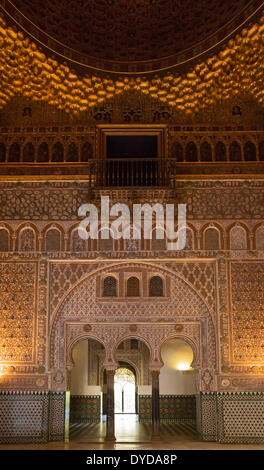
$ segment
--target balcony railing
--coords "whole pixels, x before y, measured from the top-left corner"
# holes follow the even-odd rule
[[[88,163],[88,178],[91,185],[99,187],[171,187],[176,168],[176,163],[175,159],[156,159],[147,158],[127,159],[122,159],[116,159],[90,160]]]

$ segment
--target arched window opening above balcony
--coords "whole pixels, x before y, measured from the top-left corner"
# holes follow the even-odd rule
[[[198,153],[196,144],[194,142],[190,142],[187,144],[186,151],[186,161],[189,162],[197,162],[198,160]]]
[[[140,285],[139,280],[137,277],[133,276],[127,280],[127,297],[139,297],[140,295]]]
[[[164,295],[163,279],[159,276],[152,276],[149,283],[149,296],[152,297],[163,297]]]
[[[64,150],[63,145],[59,142],[58,142],[53,146],[52,153],[52,162],[56,163],[63,162],[64,160]]]
[[[5,252],[9,251],[9,232],[5,229],[0,229],[0,252]]]
[[[60,251],[61,247],[61,235],[58,229],[49,229],[46,235],[46,251]]]
[[[106,297],[116,297],[117,295],[117,281],[115,277],[113,276],[108,276],[104,279],[103,284],[103,296]]]
[[[204,241],[206,250],[219,250],[220,248],[220,234],[218,229],[211,227],[213,228],[208,228],[205,232],[205,239]]]
[[[38,150],[37,161],[40,163],[48,163],[49,161],[49,148],[47,143],[45,142],[44,142],[39,145]]]

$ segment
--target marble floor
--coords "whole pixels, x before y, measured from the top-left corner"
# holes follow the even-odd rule
[[[116,443],[104,442],[105,428],[105,422],[76,424],[71,426],[70,435],[70,442],[53,442],[46,444],[30,444],[0,445],[0,450],[8,449],[21,450],[89,450],[170,450],[264,450],[264,445],[224,445],[199,441],[195,428],[195,424],[191,422],[181,423],[175,423],[163,422],[161,425],[161,437],[160,441],[150,441],[151,429],[151,423],[138,422],[136,415],[116,415],[115,425],[116,425]]]
[[[151,422],[139,422],[137,415],[124,415],[120,414],[115,416],[115,432],[117,443],[129,443],[133,444],[137,443],[144,444],[151,442]],[[70,441],[82,443],[83,442],[104,442],[104,436],[106,432],[106,423],[102,421],[99,423],[89,423],[75,424],[71,426],[70,435]],[[165,422],[161,424],[161,436],[162,440],[169,440],[175,438],[191,439],[196,437],[195,423],[193,422],[173,423]]]

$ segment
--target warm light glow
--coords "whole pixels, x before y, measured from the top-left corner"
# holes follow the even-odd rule
[[[191,346],[182,339],[178,338],[174,338],[165,342],[162,348],[161,353],[162,359],[165,366],[175,371],[183,371],[192,370],[191,367],[194,358],[193,353]]]
[[[190,368],[190,364],[186,362],[182,362],[178,364],[178,367],[177,365],[178,370],[183,371],[189,370]]]
[[[83,76],[78,74],[66,64],[61,64],[56,60],[47,56],[21,31],[17,32],[0,17],[0,64],[2,72],[0,79],[1,90],[0,95],[0,110],[15,96],[20,96],[48,103],[71,114],[86,112],[91,108],[100,106],[104,103],[117,97],[122,93],[129,92],[135,92],[140,93],[171,107],[189,117],[194,116],[205,108],[215,105],[222,106],[222,102],[235,99],[241,94],[253,96],[260,105],[264,105],[263,72],[264,15],[258,23],[238,34],[217,54],[212,55],[208,60],[201,61],[187,73],[180,75],[174,72],[169,72],[161,78],[156,76],[150,78],[127,76],[103,78],[90,72]]]

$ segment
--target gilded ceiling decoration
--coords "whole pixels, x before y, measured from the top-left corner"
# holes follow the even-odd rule
[[[200,53],[207,49],[212,38],[212,46],[224,38],[246,19],[252,12],[252,8],[248,9],[249,5],[253,4],[253,10],[260,2],[256,0],[241,0],[233,2],[229,0],[201,0],[197,3],[193,0],[79,0],[72,1],[64,0],[47,0],[43,2],[36,0],[15,0],[5,2],[5,7],[25,28],[35,36],[38,28],[38,34],[42,36],[42,41],[45,45],[49,39],[43,33],[49,36],[54,41],[53,48],[71,59],[73,50],[79,57],[78,62],[84,63],[93,67],[110,71],[119,70],[124,72],[152,70],[157,70],[177,63],[182,60],[179,56],[184,50],[187,58],[195,57],[197,45]],[[33,23],[35,31],[31,31]]]
[[[198,61],[185,73],[180,74],[175,70],[162,75],[139,76],[123,75],[101,75],[91,71],[85,74],[78,72],[66,63],[62,63],[46,54],[37,43],[30,39],[21,29],[7,24],[4,18],[0,18],[0,62],[1,76],[0,107],[3,108],[13,97],[20,96],[33,100],[46,102],[72,114],[77,114],[115,99],[125,92],[135,92],[169,106],[175,110],[190,116],[215,104],[219,104],[239,96],[245,96],[252,97],[262,106],[264,98],[263,83],[264,15],[255,24],[251,24],[234,37],[228,41],[218,54],[212,54],[208,59]]]

